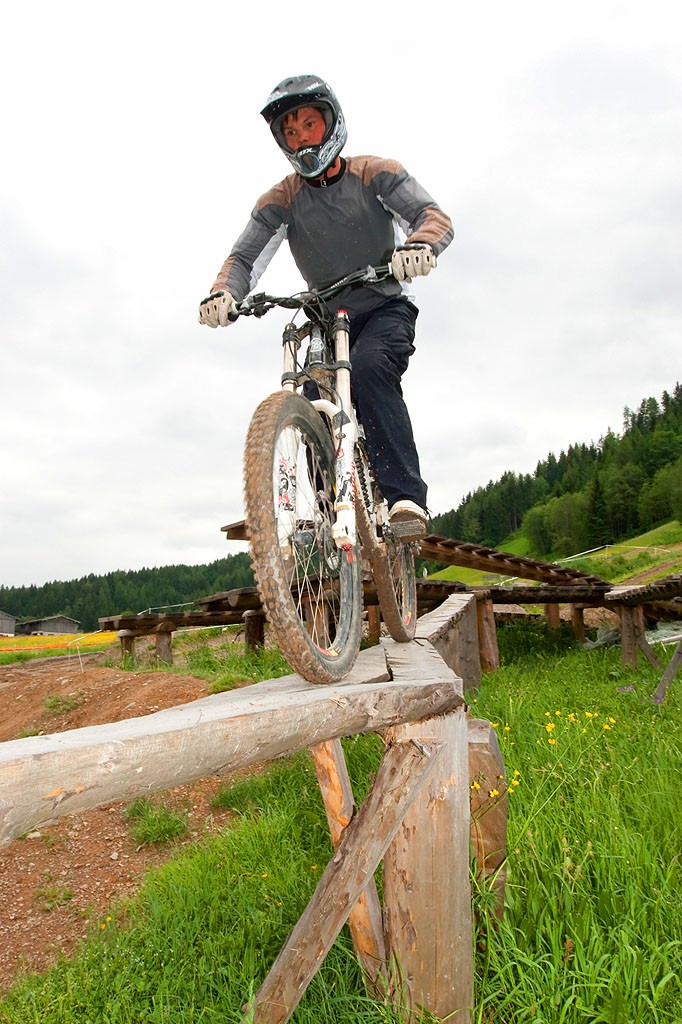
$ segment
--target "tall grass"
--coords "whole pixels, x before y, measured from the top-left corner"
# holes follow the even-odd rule
[[[679,1024],[682,1019],[682,903],[680,899],[682,827],[679,763],[682,741],[679,687],[674,683],[665,702],[658,707],[649,699],[655,683],[651,668],[636,672],[622,669],[618,649],[576,649],[565,632],[551,639],[536,626],[506,627],[499,632],[504,668],[484,679],[471,711],[496,725],[509,779],[509,851],[505,918],[498,924],[488,914],[488,894],[477,892],[475,1024]],[[237,1022],[243,1005],[262,980],[310,896],[331,851],[324,813],[310,759],[305,753],[226,789],[217,799],[237,812],[225,834],[202,841],[150,875],[136,900],[93,925],[92,936],[77,953],[43,975],[22,980],[0,1006],[0,1018],[16,1024],[128,1024],[134,1022]],[[397,1013],[372,1001],[365,993],[348,938],[342,934],[292,1018],[299,1024],[350,1024],[398,1021]],[[382,743],[376,736],[344,741],[355,791],[360,800],[381,757]]]
[[[630,1024],[682,1021],[682,913],[680,857],[682,850],[682,797],[679,784],[682,731],[679,696],[673,687],[665,703],[657,707],[650,699],[656,681],[650,668],[638,673],[621,667],[619,650],[555,650],[550,661],[538,633],[525,629],[526,654],[521,649],[519,628],[500,634],[505,667],[485,680],[475,705],[475,713],[491,720],[497,727],[509,779],[519,784],[510,786],[506,911],[499,928],[484,913],[480,918],[476,1021]]]

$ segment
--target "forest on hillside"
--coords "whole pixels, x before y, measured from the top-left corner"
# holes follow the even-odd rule
[[[162,608],[190,603],[198,598],[234,588],[253,585],[253,576],[248,553],[238,553],[200,566],[177,565],[133,571],[117,571],[98,576],[92,575],[66,582],[49,582],[41,586],[8,587],[0,586],[0,609],[17,617],[19,621],[64,613],[80,622],[82,631],[89,632],[98,630],[98,617]]]
[[[536,557],[564,556],[630,537],[673,518],[682,521],[682,388],[678,382],[671,393],[665,390],[660,400],[650,397],[642,400],[638,410],[624,409],[622,434],[609,431],[597,442],[574,444],[557,456],[551,453],[529,474],[508,473],[467,495],[457,508],[431,519],[432,532],[494,548],[521,528]]]

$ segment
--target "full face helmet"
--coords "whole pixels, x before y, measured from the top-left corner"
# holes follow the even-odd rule
[[[286,79],[279,83],[271,93],[261,113],[268,123],[277,143],[298,174],[306,178],[315,178],[320,176],[333,164],[346,142],[347,134],[344,117],[335,94],[329,86],[317,76],[302,75]],[[294,152],[288,146],[282,130],[282,123],[286,115],[299,108],[308,106],[319,109],[325,120],[326,129],[321,143],[304,147]]]

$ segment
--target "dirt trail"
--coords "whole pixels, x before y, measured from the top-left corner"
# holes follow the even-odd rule
[[[69,954],[92,927],[106,927],[106,910],[113,903],[134,893],[147,870],[168,858],[176,847],[137,847],[131,842],[122,804],[112,804],[40,829],[0,849],[0,989],[6,990],[19,970],[41,970],[55,960],[61,950]],[[39,732],[55,732],[141,716],[207,695],[206,684],[196,678],[155,671],[137,674],[97,665],[92,659],[47,659],[0,667],[0,698],[3,707],[0,742]],[[210,779],[200,783],[177,788],[164,795],[164,799],[187,815],[191,831],[184,842],[191,842],[207,832],[220,829],[230,815],[210,807],[210,798],[225,781]]]

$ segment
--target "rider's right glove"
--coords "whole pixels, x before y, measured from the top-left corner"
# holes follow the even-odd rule
[[[201,301],[199,309],[199,323],[214,328],[221,326],[229,326],[233,321],[229,315],[235,313],[235,302],[232,295],[225,291],[217,291]]]
[[[414,277],[427,275],[437,264],[435,254],[428,244],[411,244],[413,245],[398,246],[394,252],[391,261],[392,275],[399,281],[411,282]]]

